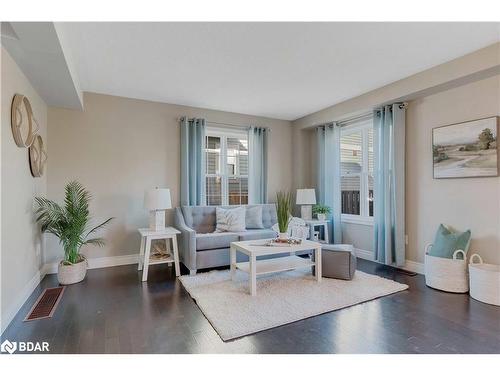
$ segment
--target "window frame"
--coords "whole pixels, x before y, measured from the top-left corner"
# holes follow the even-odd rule
[[[341,222],[372,226],[374,222],[373,216],[369,216],[369,145],[369,129],[373,127],[373,118],[371,117],[350,125],[342,127],[340,131],[340,137],[354,133],[361,132],[361,151],[362,155],[361,166],[361,172],[357,173],[343,174],[341,172],[341,178],[347,176],[360,176],[360,215],[348,214],[341,213]],[[374,177],[372,173],[372,178]]]
[[[247,187],[249,184],[249,174],[244,175],[240,174],[239,173],[239,155],[236,157],[238,161],[235,164],[236,173],[232,174],[228,174],[227,151],[227,142],[228,138],[246,139],[247,143],[248,157],[250,152],[248,142],[248,133],[244,130],[217,128],[219,127],[209,127],[207,126],[205,134],[205,144],[208,137],[218,137],[220,140],[219,167],[219,173],[209,173],[205,170],[205,182],[208,177],[217,177],[221,178],[221,205],[229,205],[229,178],[247,178]],[[206,194],[205,205],[209,206],[207,199],[208,199],[208,195]],[[208,149],[206,143],[205,145],[205,153]]]

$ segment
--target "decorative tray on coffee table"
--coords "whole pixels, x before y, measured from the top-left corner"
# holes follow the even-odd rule
[[[277,238],[269,240],[266,244],[266,246],[275,246],[290,247],[296,245],[300,245],[302,242],[302,240],[297,238],[290,238],[286,239]]]

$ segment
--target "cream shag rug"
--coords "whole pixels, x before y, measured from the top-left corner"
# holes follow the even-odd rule
[[[181,276],[180,280],[190,295],[196,302],[203,313],[224,341],[233,339],[331,311],[340,309],[401,291],[406,290],[408,286],[388,279],[358,271],[352,281],[323,278],[321,283],[317,283],[309,270],[298,270],[257,277],[257,295],[253,297],[249,296],[248,275],[238,270],[234,282],[230,280],[229,270],[199,273],[194,276]]]

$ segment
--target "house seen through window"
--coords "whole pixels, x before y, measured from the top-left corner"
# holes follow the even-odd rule
[[[340,148],[341,150],[341,202],[343,219],[366,219],[369,221],[373,214],[373,186],[374,182],[373,175],[374,160],[373,151],[373,120],[368,119],[346,127],[341,130]]]
[[[208,129],[206,137],[206,205],[235,205],[248,204],[248,138],[246,132],[229,131],[213,129]]]

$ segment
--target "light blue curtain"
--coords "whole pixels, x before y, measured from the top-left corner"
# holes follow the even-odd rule
[[[342,242],[341,219],[341,198],[340,175],[340,125],[334,123],[316,128],[317,144],[317,163],[318,167],[317,180],[317,201],[322,204],[329,206],[332,210],[331,216],[332,222],[332,242],[337,244]]]
[[[269,129],[258,127],[252,127],[248,130],[249,160],[249,177],[248,184],[249,204],[258,204],[267,203],[267,188],[268,156],[268,145]]]
[[[183,117],[180,122],[181,130],[181,205],[205,205],[205,119],[190,119]]]
[[[374,153],[375,157],[374,196],[374,239],[375,259],[380,262],[389,265],[403,266],[405,261],[405,105],[397,103],[392,105],[388,105],[374,111]]]

